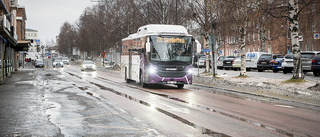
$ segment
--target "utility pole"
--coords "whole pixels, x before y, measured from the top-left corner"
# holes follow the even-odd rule
[[[175,5],[176,3],[175,7],[176,5],[175,9],[176,7],[176,13],[175,17],[176,15],[176,20],[175,21],[177,26],[178,24],[178,12],[177,8],[178,10],[177,5],[178,7],[177,1],[179,0],[176,0]]]

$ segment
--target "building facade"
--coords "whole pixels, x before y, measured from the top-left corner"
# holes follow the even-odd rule
[[[26,13],[24,7],[18,7],[18,3],[17,0],[0,0],[0,85],[2,82],[3,84],[6,77],[10,77],[11,73],[12,73],[18,69],[19,63],[18,59],[20,55],[19,52],[22,51],[27,51],[30,42],[24,40]]]

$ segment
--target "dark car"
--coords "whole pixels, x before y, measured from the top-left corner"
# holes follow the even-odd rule
[[[320,74],[320,54],[319,54],[313,58],[311,68],[314,75],[315,76],[319,76]]]
[[[235,56],[227,56],[223,61],[223,68],[227,70],[232,69],[233,69],[233,65],[232,65],[234,61],[236,58]]]
[[[282,62],[284,57],[282,56],[281,56],[277,58],[272,62],[272,69],[274,73],[279,72],[277,71],[282,71],[283,70],[282,66]]]
[[[272,61],[274,60],[274,56],[271,54],[262,54],[259,58],[257,62],[257,68],[259,72],[261,72],[265,70],[272,70],[272,65],[273,65]]]

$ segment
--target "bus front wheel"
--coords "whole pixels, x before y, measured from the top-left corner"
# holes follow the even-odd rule
[[[180,89],[182,89],[184,86],[184,84],[179,84],[176,86]]]
[[[143,88],[146,88],[147,86],[147,84],[143,82],[142,77],[141,71],[140,74],[140,78],[139,76],[140,84]]]

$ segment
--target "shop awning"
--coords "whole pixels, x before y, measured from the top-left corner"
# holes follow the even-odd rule
[[[29,46],[31,46],[31,42],[29,41],[19,41],[18,40],[17,45],[15,49],[17,51],[28,51]]]

